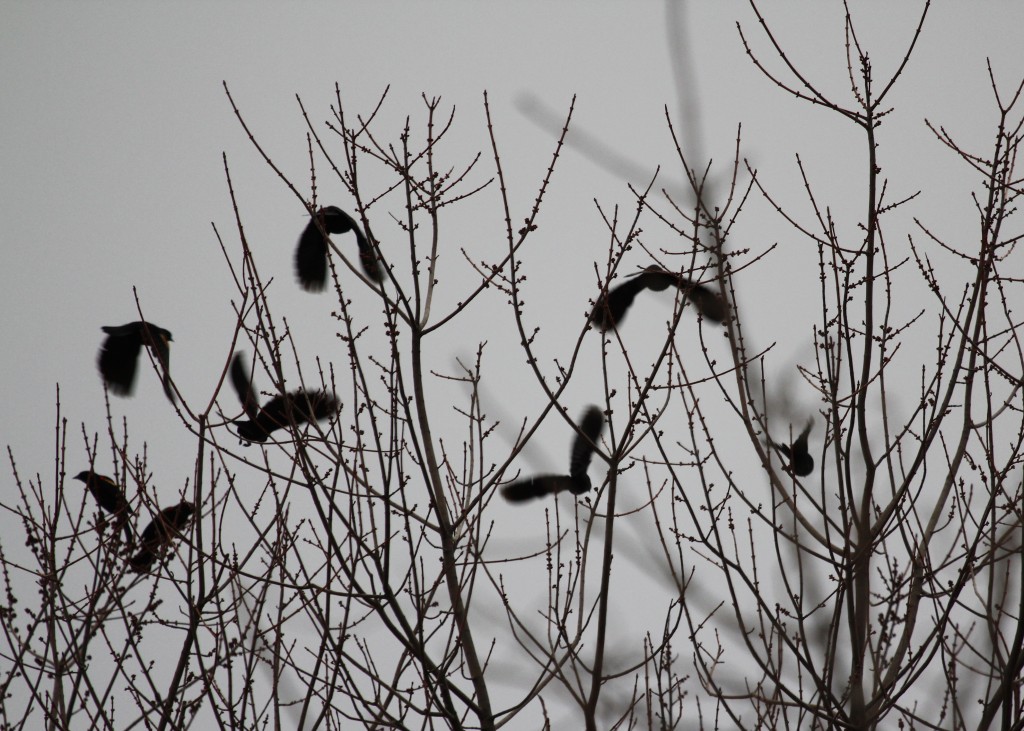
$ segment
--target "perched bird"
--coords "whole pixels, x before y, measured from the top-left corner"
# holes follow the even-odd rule
[[[724,322],[727,310],[726,305],[722,297],[708,287],[666,270],[659,266],[653,264],[608,292],[607,297],[599,297],[588,319],[604,332],[621,322],[638,293],[646,289],[654,291],[662,291],[673,285],[681,290],[703,317],[717,323]]]
[[[311,393],[300,389],[286,394],[275,396],[260,409],[255,391],[252,386],[244,355],[240,350],[234,356],[230,371],[231,380],[248,419],[234,422],[240,439],[247,442],[266,442],[270,434],[293,423],[297,425],[330,417],[339,410],[340,405],[335,396],[324,391]]]
[[[814,470],[814,460],[808,450],[808,437],[813,425],[813,417],[811,417],[802,431],[791,445],[771,443],[785,456],[791,461],[788,470],[800,477],[809,475]]]
[[[156,560],[170,545],[174,538],[179,537],[189,524],[195,509],[192,503],[183,501],[177,505],[161,510],[144,530],[140,538],[140,551],[128,561],[130,568],[137,573],[141,573],[149,571]]]
[[[567,490],[577,495],[590,491],[592,484],[587,472],[595,448],[595,444],[602,431],[604,422],[601,410],[595,406],[589,406],[578,425],[580,431],[573,442],[570,457],[570,475],[542,475],[510,483],[501,488],[501,493],[506,500],[516,503],[522,502]]]
[[[115,528],[124,530],[126,541],[130,543],[133,536],[129,520],[131,512],[120,486],[109,477],[87,470],[80,473],[73,478],[84,482],[86,487],[102,510],[114,516],[115,520]]]
[[[173,339],[170,331],[142,320],[119,326],[103,326],[102,329],[107,335],[98,357],[98,366],[101,374],[110,391],[119,396],[132,395],[140,351],[143,345],[151,349],[162,367],[163,388],[171,403],[175,401],[171,386],[169,366],[169,344]]]
[[[324,233],[335,234],[354,232],[363,269],[368,278],[378,283],[383,280],[383,274],[373,249],[359,225],[350,215],[335,206],[327,206],[319,210],[301,234],[295,254],[295,267],[298,280],[302,288],[311,292],[320,292],[326,288],[328,267],[328,242]]]

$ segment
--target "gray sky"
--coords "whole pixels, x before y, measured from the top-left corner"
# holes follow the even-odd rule
[[[392,88],[384,116],[395,133],[405,114],[422,115],[421,91],[457,107],[458,142],[451,146],[454,163],[485,147],[481,92],[488,89],[521,218],[553,146],[552,137],[517,111],[516,102],[528,94],[561,114],[577,94],[576,123],[649,171],[663,164],[662,180],[678,181],[662,108],[676,109],[663,5],[656,3],[512,3],[175,4],[6,2],[0,5],[0,156],[0,216],[4,246],[2,330],[9,398],[6,439],[25,468],[34,472],[51,463],[54,386],[59,382],[69,422],[101,429],[102,394],[94,363],[101,325],[136,320],[131,288],[137,286],[147,315],[174,332],[173,373],[183,394],[206,401],[223,360],[232,323],[227,272],[209,224],[214,221],[229,240],[234,233],[220,152],[228,154],[246,229],[266,271],[277,276],[277,298],[294,323],[323,313],[322,303],[292,286],[291,254],[303,222],[301,206],[256,156],[230,111],[220,83],[226,79],[253,130],[280,166],[308,192],[305,129],[294,97],[300,94],[315,120],[327,119],[337,81],[350,110],[367,112],[388,83]],[[983,152],[989,148],[994,114],[983,61],[991,56],[998,78],[1010,85],[1022,66],[1018,33],[1024,13],[1019,3],[966,4],[936,3],[917,52],[891,101],[899,108],[882,129],[882,151],[897,190],[928,188],[913,212],[945,226],[974,224],[960,194],[965,170],[923,130],[924,117],[936,120]],[[691,10],[689,33],[707,149],[716,161],[726,165],[741,121],[745,152],[786,199],[803,206],[793,161],[799,152],[834,205],[850,190],[852,209],[839,213],[849,227],[855,222],[861,171],[842,156],[860,152],[858,134],[824,112],[791,101],[761,78],[744,56],[734,24],[739,19],[767,62],[778,68],[745,3],[698,3]],[[561,267],[542,266],[530,273],[538,291],[560,289],[574,318],[545,323],[553,342],[576,330],[594,286],[587,261],[603,260],[606,236],[592,201],[632,206],[622,182],[572,153],[557,172],[538,238],[588,273],[566,281]],[[842,65],[841,20],[835,3],[791,3],[766,9],[781,41],[793,50],[794,59],[840,99],[849,99]],[[858,29],[881,77],[897,59],[912,31],[916,3],[857,4]],[[136,398],[114,404],[150,443],[158,475],[169,465],[192,461],[157,436],[174,421],[151,374],[142,372]],[[780,243],[771,265],[798,278],[810,275],[806,296],[815,297],[813,259],[791,232],[766,212],[746,217],[750,229],[736,232],[754,244]],[[751,318],[798,315],[808,302],[801,291],[757,291]],[[453,245],[473,247],[474,231],[494,220],[493,197],[452,225]],[[338,183],[322,175],[322,200],[350,206]],[[772,333],[786,355],[800,353],[803,334]],[[446,278],[466,276],[466,266],[453,250]],[[397,234],[378,222],[378,237]]]
[[[265,277],[272,274],[278,313],[289,317],[303,352],[343,360],[329,315],[330,300],[300,292],[292,277],[292,251],[305,220],[303,207],[258,157],[231,112],[221,84],[227,81],[252,130],[279,166],[308,195],[306,132],[295,98],[298,93],[315,121],[327,119],[337,81],[349,112],[368,113],[387,85],[392,87],[380,123],[394,140],[407,113],[423,120],[422,92],[457,108],[456,131],[447,149],[455,166],[484,151],[477,180],[491,176],[481,95],[488,90],[518,220],[526,216],[554,144],[553,135],[521,111],[527,99],[562,115],[577,94],[576,124],[636,163],[641,185],[659,164],[665,185],[681,182],[663,114],[678,110],[663,3],[244,3],[0,2],[0,211],[3,368],[7,398],[4,435],[22,471],[52,486],[55,383],[69,424],[69,474],[85,468],[80,423],[91,433],[105,429],[102,386],[94,365],[102,326],[136,320],[133,285],[149,319],[173,331],[172,370],[178,389],[199,408],[207,402],[229,352],[234,322],[230,278],[210,224],[238,249],[221,156],[226,152],[244,225]],[[897,110],[882,126],[880,152],[896,198],[924,188],[923,195],[888,224],[894,240],[904,240],[915,215],[958,240],[974,241],[976,224],[966,192],[978,182],[923,126],[927,117],[983,155],[991,149],[995,118],[985,58],[1008,93],[1024,72],[1022,3],[935,3],[910,66],[890,99]],[[690,9],[685,30],[707,155],[725,172],[742,122],[744,151],[769,187],[810,220],[793,156],[799,153],[843,230],[853,237],[864,203],[861,134],[834,116],[788,98],[760,75],[745,56],[734,24],[739,21],[765,63],[780,68],[746,3],[705,1]],[[529,269],[528,319],[544,326],[538,341],[549,357],[565,357],[596,291],[592,262],[604,263],[608,236],[592,201],[631,213],[635,205],[622,180],[577,152],[567,153],[556,172],[534,245],[523,257]],[[768,373],[794,378],[794,364],[811,360],[810,330],[818,294],[816,253],[761,202],[754,199],[735,236],[736,246],[779,247],[738,294],[746,328],[760,348],[778,342]],[[113,399],[114,419],[127,418],[136,450],[146,441],[157,492],[167,504],[192,474],[195,449],[147,366],[140,371],[135,399]],[[510,393],[509,416],[519,420],[544,401],[529,378],[503,297],[491,296],[434,355],[443,368],[487,338],[492,393]],[[844,62],[840,3],[765,3],[765,13],[795,62],[835,98],[850,104]],[[477,280],[458,252],[499,252],[503,244],[496,196],[488,192],[456,214],[442,250],[442,303],[450,305]],[[872,51],[877,79],[887,76],[909,42],[918,13],[918,3],[856,3],[859,40]],[[549,468],[562,462],[570,441],[563,424],[544,425],[539,465]],[[321,166],[321,201],[350,209],[353,202]],[[373,228],[385,251],[401,234],[382,209]],[[581,380],[567,396],[572,404],[597,400],[595,381]],[[920,290],[901,303],[908,313],[934,306]],[[644,226],[649,246],[668,246],[653,219]],[[638,300],[639,310],[667,319],[668,306]],[[626,263],[626,272],[649,263],[638,249]],[[0,532],[8,535],[18,522],[3,511]],[[804,413],[817,407],[813,396],[796,397]],[[596,358],[600,339],[593,333],[586,351]],[[109,471],[109,449],[103,447],[99,471]],[[644,332],[630,332],[642,354]],[[559,318],[540,311],[554,300]],[[230,392],[224,407],[238,408]]]

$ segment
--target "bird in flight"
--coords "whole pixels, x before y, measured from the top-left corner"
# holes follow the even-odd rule
[[[808,450],[808,437],[813,425],[813,417],[811,417],[803,430],[790,445],[771,443],[785,456],[791,461],[787,471],[791,471],[794,475],[802,477],[809,475],[814,470],[814,460]]]
[[[590,406],[585,411],[578,425],[579,430],[573,442],[570,457],[570,475],[542,475],[513,482],[501,488],[502,496],[510,502],[517,503],[522,502],[567,490],[577,495],[590,491],[592,484],[587,472],[595,449],[596,442],[603,428],[604,420],[601,410],[595,406]]]
[[[720,324],[724,321],[727,311],[726,303],[722,297],[705,285],[694,282],[678,274],[670,272],[657,265],[651,265],[618,286],[608,291],[607,297],[599,297],[588,319],[601,330],[606,331],[621,322],[637,295],[643,290],[662,291],[671,286],[678,288],[704,318]]]
[[[126,541],[130,543],[133,536],[129,520],[131,512],[120,486],[109,477],[87,470],[80,473],[73,478],[82,481],[101,509],[115,518],[115,529],[124,529]]]
[[[102,331],[107,334],[98,357],[98,367],[104,381],[111,392],[120,396],[132,395],[140,352],[143,345],[149,348],[154,354],[161,366],[164,391],[171,403],[175,403],[170,377],[169,364],[169,344],[174,339],[169,331],[154,324],[143,321],[138,321],[119,326],[103,326]]]
[[[367,277],[378,284],[383,280],[383,274],[373,249],[359,225],[349,214],[334,206],[328,206],[318,210],[301,234],[295,254],[295,270],[300,285],[305,291],[320,292],[326,288],[328,267],[328,241],[325,234],[340,234],[352,231],[355,235],[362,267]]]
[[[177,505],[161,510],[144,530],[140,538],[140,551],[129,560],[129,566],[135,573],[141,573],[149,571],[158,557],[169,547],[174,538],[180,536],[189,524],[195,509],[192,503],[183,501]]]
[[[240,351],[234,355],[230,370],[231,381],[248,419],[234,422],[239,437],[246,442],[265,443],[272,432],[284,428],[293,423],[297,425],[330,417],[339,410],[340,404],[335,396],[324,391],[310,392],[301,389],[284,394],[277,394],[260,409],[257,395],[252,385],[244,354]]]

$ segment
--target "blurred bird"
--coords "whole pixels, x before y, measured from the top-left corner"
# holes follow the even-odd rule
[[[251,381],[243,352],[239,351],[234,356],[230,371],[231,380],[249,420],[234,421],[240,439],[247,442],[266,442],[272,432],[286,427],[291,423],[300,424],[330,417],[339,410],[340,404],[334,396],[323,391],[312,393],[300,389],[286,394],[275,396],[260,409]]]
[[[506,500],[515,503],[522,502],[567,490],[577,495],[590,491],[592,484],[587,472],[595,449],[595,444],[602,431],[604,422],[601,410],[595,406],[589,406],[578,425],[580,432],[576,436],[571,449],[569,475],[542,475],[508,484],[501,488],[501,493]]]
[[[378,283],[383,280],[383,273],[378,263],[373,249],[357,222],[351,216],[335,206],[327,206],[319,210],[301,234],[295,254],[295,269],[301,288],[311,292],[320,292],[326,288],[328,267],[328,241],[323,232],[330,234],[339,234],[352,231],[355,235],[362,267],[368,278]]]
[[[813,425],[813,417],[811,417],[802,431],[791,445],[771,443],[785,456],[790,459],[790,465],[787,471],[801,477],[809,475],[814,470],[814,460],[808,450],[808,437]]]
[[[128,521],[131,516],[131,511],[124,496],[122,489],[109,477],[87,470],[80,473],[73,478],[84,482],[86,487],[102,510],[114,516],[115,520],[115,529],[124,529],[126,542],[131,543],[133,536],[132,530]]]
[[[128,561],[130,568],[137,573],[141,573],[149,571],[156,560],[170,545],[173,539],[181,535],[188,525],[194,512],[194,504],[183,501],[177,505],[164,509],[158,513],[142,533],[140,539],[140,551]]]
[[[119,326],[103,326],[101,330],[107,334],[98,357],[98,366],[101,374],[110,391],[119,396],[132,395],[140,351],[143,345],[151,349],[162,367],[162,375],[164,391],[171,403],[175,402],[170,380],[169,363],[169,344],[173,339],[169,331],[154,324],[141,321],[137,321]]]
[[[678,274],[670,272],[659,266],[653,264],[620,285],[608,291],[607,298],[600,296],[591,313],[589,320],[604,332],[621,322],[638,293],[645,289],[662,291],[673,285],[681,290],[703,317],[716,323],[723,323],[727,310],[725,302],[721,296],[706,286],[692,281]]]

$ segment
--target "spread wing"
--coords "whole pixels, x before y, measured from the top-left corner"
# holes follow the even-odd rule
[[[162,383],[165,394],[173,405],[175,400],[171,383],[170,370],[169,341],[165,334],[165,331],[159,330],[155,333],[151,332],[151,335],[156,336],[151,338],[150,345],[162,367]]]
[[[140,538],[141,550],[129,560],[129,564],[133,571],[140,573],[148,571],[152,566],[160,552],[166,549],[174,538],[180,535],[189,524],[195,509],[192,503],[184,501],[176,505],[165,509],[158,513],[145,529]]]
[[[373,281],[380,283],[383,279],[383,273],[377,260],[375,252],[366,235],[356,220],[346,212],[335,206],[331,206],[321,210],[324,214],[325,228],[330,234],[344,233],[351,231],[355,234],[361,265],[367,277]]]
[[[300,236],[295,255],[295,268],[297,279],[304,290],[312,292],[320,292],[326,288],[328,264],[327,255],[327,243],[325,238],[317,224],[317,218],[312,218]]]
[[[543,475],[517,481],[501,487],[501,495],[510,502],[518,503],[544,497],[565,490],[575,491],[575,485],[572,477],[564,475]]]
[[[687,297],[704,318],[719,324],[725,320],[727,309],[725,302],[719,293],[704,285],[697,283],[691,283],[683,289]]]
[[[578,480],[586,476],[594,450],[594,445],[599,437],[603,428],[604,420],[601,410],[595,406],[589,406],[586,410],[578,425],[580,432],[576,436],[573,443],[570,456],[570,474],[572,478]],[[587,489],[589,489],[589,480],[587,480]]]
[[[258,397],[252,386],[249,369],[243,352],[238,350],[233,357],[230,369],[230,376],[232,384],[241,403],[244,411],[251,421],[257,419],[259,411]]]
[[[352,225],[356,238],[362,267],[367,277],[373,281],[379,283],[383,281],[384,275],[376,256],[375,250],[369,242],[367,237],[359,226],[353,220]]]
[[[639,292],[646,288],[647,282],[644,276],[637,276],[608,291],[607,297],[599,297],[590,315],[590,320],[603,332],[620,323]]]
[[[138,357],[141,349],[141,340],[137,334],[118,334],[119,327],[102,327],[103,331],[108,333],[98,356],[98,368],[110,391],[120,396],[130,395],[133,391],[137,368]]]
[[[578,425],[581,433],[577,434],[572,446],[570,457],[570,475],[542,475],[527,479],[515,481],[501,488],[501,495],[510,502],[519,503],[564,491],[568,491],[578,495],[589,491],[592,485],[587,472],[594,450],[594,446],[603,428],[604,420],[601,410],[595,406],[590,406],[585,411]]]
[[[340,405],[335,397],[322,391],[311,393],[301,390],[273,397],[260,411],[254,422],[266,435],[289,425],[289,412],[296,425],[329,417],[338,411]]]

